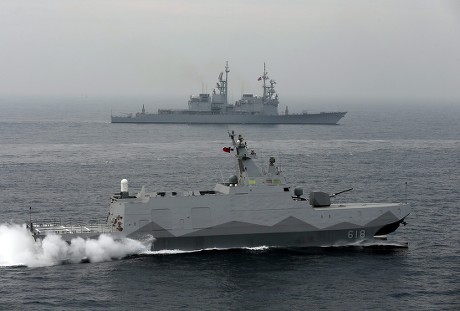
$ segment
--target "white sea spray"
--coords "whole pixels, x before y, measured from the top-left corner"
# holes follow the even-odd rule
[[[53,234],[48,235],[42,240],[35,241],[25,225],[11,224],[0,224],[0,266],[22,266],[35,267],[50,266],[65,263],[78,263],[84,260],[91,262],[96,262],[109,261],[115,259],[120,259],[130,255],[145,253],[150,249],[151,241],[143,242],[125,238],[126,239],[115,240],[111,237],[107,235],[101,235],[96,239],[84,239],[79,237],[72,239],[70,244],[63,240],[61,236]]]

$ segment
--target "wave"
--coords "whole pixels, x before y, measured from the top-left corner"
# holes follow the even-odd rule
[[[78,238],[72,239],[70,243],[65,242],[59,235],[52,234],[47,236],[42,240],[35,241],[28,230],[25,224],[21,225],[17,224],[0,224],[0,266],[7,267],[21,266],[36,267],[50,266],[68,263],[93,262],[100,262],[123,258],[131,255],[144,253],[150,250],[153,237],[143,242],[126,238],[118,240],[115,240],[110,236],[102,234],[96,239],[88,239]]]

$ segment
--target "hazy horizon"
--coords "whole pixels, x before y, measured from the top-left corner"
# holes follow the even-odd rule
[[[12,98],[72,98],[82,103],[100,98],[143,98],[159,109],[163,101],[175,108],[185,108],[189,95],[212,90],[219,74],[229,61],[229,101],[236,101],[242,92],[260,94],[260,84],[256,79],[261,75],[264,61],[270,77],[277,81],[277,88],[280,98],[280,109],[293,103],[326,103],[329,108],[347,109],[346,103],[360,102],[365,103],[393,102],[428,103],[433,102],[460,103],[460,3],[446,0],[436,1],[364,1],[261,1],[173,0],[169,1],[127,0],[64,1],[60,0],[3,0],[0,4],[0,66],[3,78],[0,87],[0,106]]]

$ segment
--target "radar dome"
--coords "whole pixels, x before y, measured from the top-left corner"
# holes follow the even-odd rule
[[[122,179],[121,182],[121,192],[128,192],[128,183],[127,179]]]

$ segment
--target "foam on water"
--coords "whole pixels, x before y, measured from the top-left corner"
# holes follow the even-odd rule
[[[58,235],[48,235],[42,240],[35,241],[26,227],[26,225],[10,224],[0,224],[0,266],[22,266],[35,267],[50,266],[65,263],[78,263],[83,261],[96,262],[109,261],[115,259],[120,259],[130,255],[139,254],[150,250],[152,239],[144,242],[128,239],[115,240],[111,237],[103,234],[97,239],[88,239],[76,238],[71,240],[70,245],[66,242]]]
[[[371,239],[373,240],[360,240],[343,246],[350,247],[378,247],[397,248],[408,248],[408,243],[406,242],[397,242],[385,240],[375,239]]]
[[[230,248],[209,248],[193,250],[168,249],[164,250],[154,251],[145,251],[140,254],[145,255],[171,255],[182,254],[195,253],[213,251],[223,251],[235,249],[239,249],[253,251],[257,252],[258,251],[264,251],[270,249],[270,247],[266,246],[260,246],[258,247],[252,247]]]
[[[242,249],[244,249],[252,251],[265,251],[271,248],[268,246],[259,246],[257,247],[246,247]]]
[[[143,255],[172,255],[179,254],[192,253],[202,251],[200,250],[188,250],[190,251],[175,249],[165,249],[167,250],[151,251],[147,251],[140,253]]]

